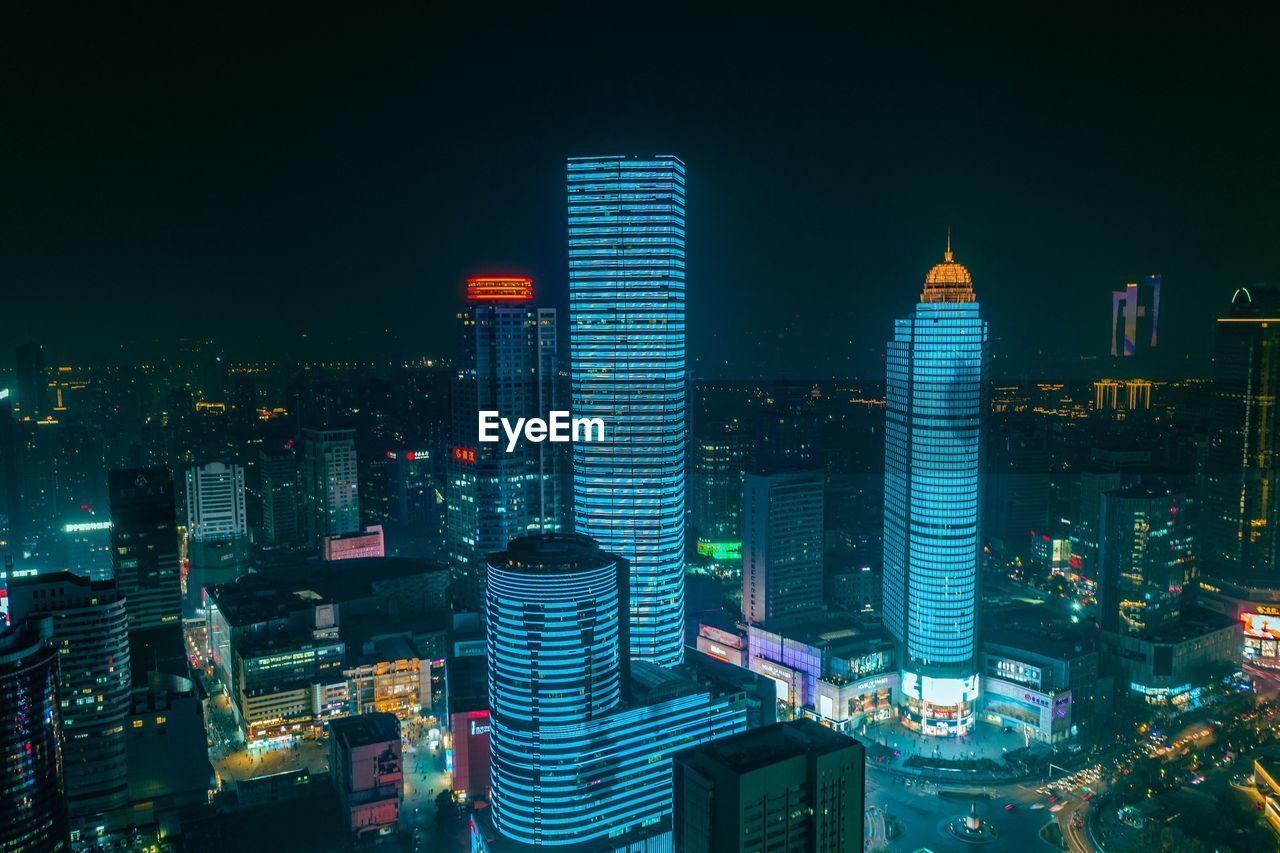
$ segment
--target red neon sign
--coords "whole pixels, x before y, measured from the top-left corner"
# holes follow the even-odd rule
[[[472,463],[476,462],[476,450],[462,447],[453,447],[453,456],[454,460]]]
[[[467,279],[467,296],[469,301],[496,302],[517,302],[528,301],[533,298],[532,278],[505,276],[503,277],[475,277]]]

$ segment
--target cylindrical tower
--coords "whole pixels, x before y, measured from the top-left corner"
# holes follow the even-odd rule
[[[60,734],[56,692],[58,670],[55,649],[31,621],[19,626],[0,629],[0,817],[0,850],[64,850],[67,842],[67,823],[59,751]]]
[[[983,457],[983,426],[987,401],[987,325],[980,315],[968,269],[954,261],[949,243],[944,262],[931,268],[914,315],[897,323],[886,353],[886,459],[884,516],[884,620],[899,644],[904,725],[927,734],[957,736],[972,728],[977,691],[978,565]]]
[[[493,820],[500,833],[515,841],[540,844],[570,843],[583,824],[583,782],[578,777],[583,753],[592,749],[580,739],[556,736],[615,710],[621,700],[623,669],[620,642],[625,635],[625,595],[620,588],[620,577],[625,577],[626,562],[603,551],[586,535],[550,534],[513,539],[506,551],[489,557],[486,584],[486,604],[490,702]]]

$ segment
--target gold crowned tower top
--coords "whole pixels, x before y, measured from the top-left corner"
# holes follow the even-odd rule
[[[951,249],[950,232],[948,228],[946,249],[943,262],[933,266],[926,277],[920,301],[927,303],[945,302],[950,303],[963,303],[976,301],[970,274],[966,267],[954,261]]]

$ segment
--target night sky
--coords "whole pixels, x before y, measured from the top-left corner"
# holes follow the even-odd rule
[[[1105,354],[1112,290],[1147,271],[1164,274],[1162,354],[1168,371],[1200,372],[1208,352],[1212,317],[1238,285],[1280,279],[1277,72],[1272,36],[1259,22],[1117,18],[1105,12],[980,19],[921,11],[889,17],[754,17],[742,6],[704,17],[634,5],[512,17],[495,6],[475,4],[475,19],[452,19],[425,8],[399,15],[321,18],[306,10],[235,18],[100,17],[6,23],[0,55],[0,284],[0,341],[42,340],[50,363],[144,352],[152,339],[215,338],[231,357],[292,356],[448,355],[464,277],[476,273],[526,272],[550,303],[566,303],[563,157],[580,154],[676,152],[688,163],[689,341],[695,369],[705,376],[877,376],[892,319],[909,311],[951,225],[956,255],[971,271],[1000,353]]]

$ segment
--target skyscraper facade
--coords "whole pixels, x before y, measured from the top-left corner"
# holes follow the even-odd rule
[[[203,465],[189,468],[186,473],[186,502],[188,531],[193,540],[199,542],[214,542],[241,539],[247,535],[245,500],[244,472],[241,466],[220,461],[212,461]]]
[[[911,316],[897,322],[887,352],[884,514],[884,622],[900,647],[903,724],[926,734],[956,736],[971,730],[977,697],[978,561],[982,498],[983,430],[987,399],[987,326],[981,316],[968,269],[954,261],[949,244],[943,261],[928,272],[920,300]]]
[[[477,850],[498,850],[504,842],[525,845],[567,845],[608,839],[624,850],[628,841],[671,829],[671,756],[674,750],[744,730],[746,706],[711,694],[666,668],[626,658],[627,564],[583,535],[552,534],[513,540],[505,552],[491,556],[487,573],[487,642],[491,736],[492,808],[487,811],[495,833],[476,830]]]
[[[460,606],[479,610],[483,602],[485,556],[503,549],[511,539],[534,532],[558,532],[562,525],[563,444],[522,441],[509,453],[505,442],[479,442],[478,411],[495,411],[513,423],[518,418],[547,418],[550,411],[560,409],[555,309],[534,307],[533,280],[519,277],[478,277],[467,281],[468,307],[458,315],[458,373],[453,384],[451,400],[453,445],[447,456],[447,546]]]
[[[172,475],[167,467],[114,470],[109,475],[110,503],[112,522],[113,571],[120,592],[128,601],[129,632],[180,625],[181,603],[180,558],[178,544]]]
[[[109,477],[113,571],[118,590],[126,598],[131,667],[135,686],[146,683],[148,671],[158,671],[181,675],[186,673],[186,655],[181,623],[182,607],[182,581],[172,475],[167,467],[112,470]]]
[[[742,430],[726,430],[694,439],[692,450],[689,517],[699,553],[717,558],[741,557],[742,535],[741,522],[742,490],[746,475],[751,465],[752,441]]]
[[[1111,332],[1111,356],[1135,356],[1143,346],[1157,347],[1161,284],[1161,275],[1155,274],[1146,276],[1141,283],[1129,282],[1124,290],[1113,291],[1113,302]]]
[[[1274,402],[1280,388],[1280,294],[1269,288],[1241,288],[1235,292],[1228,315],[1217,320],[1214,347],[1214,374],[1210,432],[1203,473],[1203,574],[1214,581],[1231,583],[1243,588],[1280,590],[1280,456],[1276,447],[1277,409]]]
[[[68,811],[72,818],[84,818],[129,805],[127,719],[129,715],[132,688],[125,600],[119,595],[114,580],[94,581],[65,571],[16,579],[9,586],[10,617],[15,623],[47,616],[51,623],[53,645],[59,660],[58,693],[62,730],[62,762]]]
[[[1100,627],[1104,630],[1124,634],[1142,635],[1178,620],[1184,587],[1194,577],[1196,545],[1192,501],[1189,496],[1169,489],[1136,485],[1102,494],[1102,531],[1097,596]]]
[[[670,154],[645,158],[618,156],[570,158],[567,165],[569,252],[571,380],[574,416],[603,419],[605,441],[573,443],[574,528],[631,563],[630,618],[631,656],[663,665],[677,664],[683,657],[685,482],[687,391],[685,344],[685,169],[682,160]]]
[[[300,539],[299,516],[300,494],[298,464],[295,450],[291,446],[274,450],[261,450],[259,457],[262,509],[261,545],[268,547],[279,547],[299,544]]]
[[[57,653],[33,623],[0,627],[0,850],[66,850],[68,831],[60,761],[61,736],[57,703]]]
[[[308,546],[319,549],[325,537],[360,531],[360,511],[355,429],[303,429],[303,460],[302,471],[304,520]]]
[[[782,616],[821,609],[823,600],[823,527],[824,479],[822,471],[799,471],[770,474],[752,474],[745,479],[742,501],[742,611],[744,622],[757,624]]]

